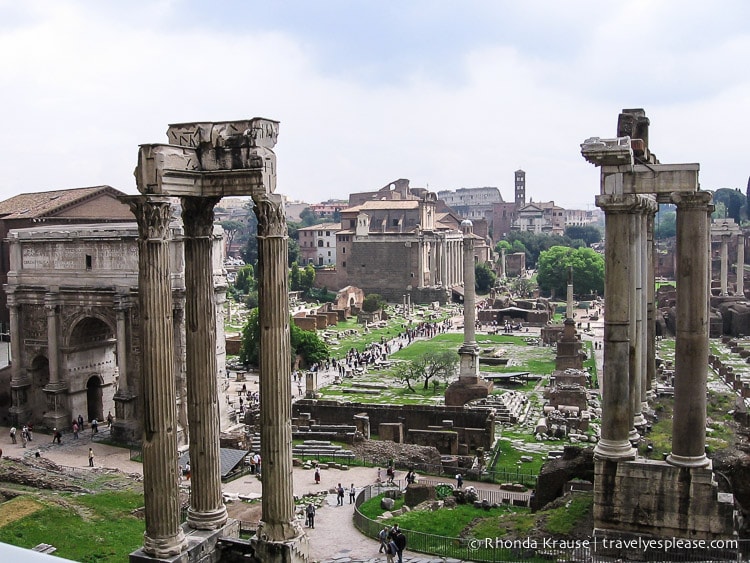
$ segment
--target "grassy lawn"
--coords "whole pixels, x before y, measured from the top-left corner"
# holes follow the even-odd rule
[[[28,509],[29,497],[19,496],[3,504],[0,512],[10,514],[22,514],[20,518],[10,519],[0,527],[0,541],[27,548],[31,548],[41,543],[51,544],[57,548],[55,555],[65,558],[86,563],[122,562],[129,553],[142,546],[145,525],[143,520],[131,515],[132,511],[144,505],[143,494],[126,491],[118,491],[86,495],[62,494],[44,497],[36,494],[33,501],[37,505],[32,512]]]

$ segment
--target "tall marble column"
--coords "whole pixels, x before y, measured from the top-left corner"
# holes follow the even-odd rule
[[[49,366],[49,382],[48,389],[57,389],[59,382],[59,340],[57,316],[58,310],[58,299],[56,294],[50,293],[45,295],[45,308],[47,320],[48,368]]]
[[[191,471],[191,496],[187,522],[192,528],[213,530],[222,527],[228,518],[221,491],[219,401],[218,397],[216,347],[216,309],[214,295],[212,251],[212,241],[214,217],[214,207],[220,198],[196,197],[182,197],[182,215],[185,232],[185,285],[187,406]]]
[[[654,234],[655,214],[659,205],[654,201],[646,214],[646,228],[647,236],[646,257],[647,261],[646,266],[647,299],[646,312],[647,323],[646,338],[646,373],[645,384],[641,394],[642,402],[646,402],[652,392],[652,388],[655,375],[656,339],[655,308],[655,255]]]
[[[642,290],[641,261],[641,208],[639,204],[631,215],[631,229],[629,234],[631,267],[630,272],[631,292],[629,338],[630,342],[629,371],[629,393],[633,418],[629,436],[631,443],[636,444],[641,438],[638,430],[646,425],[641,410],[641,334],[643,327],[641,305]]]
[[[259,358],[261,399],[260,404],[262,477],[263,488],[262,517],[256,536],[271,542],[285,542],[300,536],[302,532],[295,520],[292,477],[291,383],[289,309],[288,303],[287,230],[282,200],[278,194],[253,194],[258,225],[258,262],[259,318],[261,337]]]
[[[737,240],[737,250],[736,283],[736,295],[744,296],[744,251],[745,237],[741,235],[738,235]]]
[[[44,388],[46,396],[47,408],[43,417],[43,424],[49,428],[61,428],[69,425],[70,417],[65,405],[65,392],[68,384],[60,379],[60,362],[58,316],[58,295],[54,292],[45,294],[45,307],[47,319],[47,338],[49,381]]]
[[[118,376],[118,385],[117,394],[127,396],[131,394],[128,373],[128,357],[129,351],[127,333],[127,321],[126,316],[130,308],[129,296],[123,295],[117,295],[115,298],[116,328],[116,344]]]
[[[721,262],[720,273],[721,295],[726,297],[728,294],[728,285],[727,281],[728,273],[728,244],[729,234],[721,234]]]
[[[479,372],[479,348],[476,342],[476,301],[473,226],[470,220],[463,220],[461,224],[463,235],[463,258],[462,262],[463,268],[464,294],[464,344],[459,348],[460,362],[459,378],[465,383],[477,383]]]
[[[17,426],[21,426],[29,421],[32,414],[27,395],[31,384],[31,380],[22,368],[20,328],[20,305],[14,293],[10,292],[7,295],[7,306],[9,310],[10,332],[10,357],[11,379],[10,385],[11,391],[11,405],[9,411],[11,423]]]
[[[155,558],[168,558],[179,554],[188,547],[180,523],[180,507],[178,489],[176,398],[173,361],[172,303],[169,252],[171,206],[167,197],[147,196],[130,196],[122,199],[129,204],[138,224],[139,234],[139,295],[141,318],[141,348],[143,407],[144,413],[142,446],[144,481],[145,515],[144,552]]]
[[[605,216],[605,305],[604,340],[603,344],[604,360],[602,388],[602,418],[601,437],[594,450],[596,458],[616,461],[633,459],[636,453],[629,440],[629,433],[632,426],[632,407],[630,399],[629,373],[630,341],[629,335],[631,298],[631,272],[630,231],[633,227],[632,214],[638,203],[638,197],[634,195],[598,195],[595,204],[604,210]]]
[[[666,459],[670,464],[688,467],[702,467],[711,464],[705,454],[706,408],[706,393],[708,354],[708,265],[710,242],[709,220],[712,209],[710,192],[676,193],[671,197],[677,208],[677,254],[679,267],[676,273],[677,295],[674,402],[672,452]]]

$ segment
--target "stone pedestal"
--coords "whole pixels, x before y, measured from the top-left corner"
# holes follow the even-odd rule
[[[557,342],[556,363],[555,369],[563,371],[567,369],[575,369],[579,370],[583,369],[584,354],[582,350],[582,344],[576,333],[575,322],[572,318],[567,318],[564,322],[563,334]]]
[[[314,399],[318,396],[317,372],[309,371],[305,373],[305,398],[310,399]]]
[[[661,537],[674,537],[700,539],[733,538],[735,513],[733,496],[719,493],[717,484],[709,467],[677,467],[661,461],[641,460],[616,463],[599,459],[595,464],[594,518],[597,529],[636,533],[652,533],[657,529]]]
[[[197,530],[192,528],[187,524],[182,525],[186,546],[184,551],[176,555],[160,558],[152,557],[142,549],[131,553],[129,559],[130,563],[217,563],[222,561],[222,553],[219,545],[222,539],[229,538],[235,539],[239,537],[239,522],[235,520],[228,520],[224,526],[215,530]],[[261,562],[267,559],[260,559]]]

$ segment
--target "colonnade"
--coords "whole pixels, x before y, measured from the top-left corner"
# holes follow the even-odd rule
[[[258,118],[242,122],[198,123],[169,126],[168,136],[175,145],[141,145],[136,175],[141,196],[126,197],[138,221],[140,258],[139,283],[142,323],[144,421],[143,452],[146,528],[143,551],[150,557],[170,558],[189,548],[179,520],[177,465],[175,389],[173,358],[172,300],[168,256],[169,201],[163,194],[181,197],[185,230],[185,290],[187,407],[191,469],[191,495],[187,527],[198,530],[219,530],[228,522],[221,490],[216,344],[216,322],[211,245],[215,205],[222,195],[252,195],[258,220],[259,268],[261,427],[261,456],[263,460],[263,518],[258,528],[256,555],[282,558],[283,545],[304,536],[294,517],[291,452],[291,407],[287,254],[287,232],[281,196],[271,193],[275,188],[275,156],[270,149],[275,145],[279,123]],[[298,547],[287,549],[293,559],[302,553]],[[232,158],[223,158],[230,151]]]
[[[440,277],[437,281],[446,287],[451,287],[460,284],[464,282],[462,260],[463,245],[461,240],[449,240],[443,239],[441,244],[437,248],[437,264],[436,271]]]

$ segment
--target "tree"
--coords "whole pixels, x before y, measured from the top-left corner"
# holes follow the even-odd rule
[[[601,241],[602,239],[602,233],[600,229],[594,226],[588,225],[584,225],[582,226],[570,226],[565,229],[565,236],[572,240],[581,239],[584,241],[586,246],[590,246]]]
[[[713,197],[714,203],[723,203],[726,209],[726,217],[732,218],[739,226],[741,219],[741,209],[746,200],[740,191],[736,189],[723,188],[715,191]]]
[[[307,227],[320,223],[321,219],[318,214],[309,207],[307,207],[301,211],[299,215],[303,226]]]
[[[220,224],[226,234],[226,238],[227,244],[226,243],[227,250],[230,250],[235,237],[237,233],[242,231],[247,225],[241,221],[235,220],[223,220]]]
[[[661,210],[661,205],[655,219],[655,224],[654,235],[655,239],[660,240],[670,238],[676,236],[676,213],[671,205],[672,209]]]
[[[305,331],[296,326],[290,316],[290,366],[294,366],[297,356],[302,359],[303,364],[308,365],[325,360],[329,357],[330,352],[326,343],[320,339],[315,331]],[[242,330],[242,338],[240,350],[240,362],[246,365],[258,365],[260,352],[260,330],[259,309],[256,307],[250,311],[245,325]]]
[[[253,265],[247,264],[238,269],[235,279],[234,286],[237,291],[244,293],[248,293],[256,287],[256,281],[254,275],[254,270]]]
[[[363,312],[371,313],[381,309],[385,307],[386,303],[382,296],[375,293],[371,293],[366,296],[363,301],[362,308]]]
[[[455,351],[447,350],[441,350],[439,351],[430,351],[419,357],[409,361],[401,362],[393,368],[393,374],[396,379],[406,384],[410,391],[415,392],[412,383],[423,379],[423,388],[427,391],[431,380],[446,380],[450,378],[455,374],[459,361],[459,356]]]
[[[540,289],[562,295],[566,294],[568,268],[573,267],[573,285],[577,294],[602,293],[604,288],[604,258],[588,247],[575,249],[561,246],[555,246],[541,253],[539,258],[537,279]]]
[[[486,262],[475,265],[475,288],[478,293],[485,294],[489,292],[492,287],[494,287],[497,277],[494,271],[492,271],[488,264]]]
[[[296,261],[291,266],[289,281],[290,283],[290,291],[300,291],[301,275],[300,270]]]
[[[315,270],[312,264],[308,264],[304,269],[301,275],[300,282],[300,289],[304,292],[309,292],[313,288],[316,274]]]

